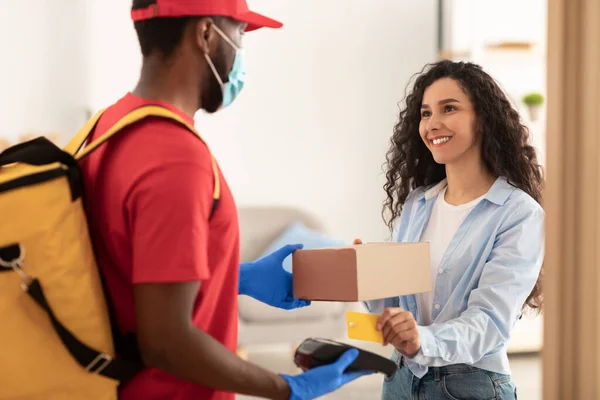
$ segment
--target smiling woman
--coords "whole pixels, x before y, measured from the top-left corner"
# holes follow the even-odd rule
[[[476,118],[473,106],[468,97],[462,90],[457,82],[450,78],[442,78],[432,84],[425,90],[421,107],[421,119],[419,131],[424,142],[431,151],[434,159],[437,163],[446,165],[454,163],[469,151],[477,158],[480,154],[475,133],[475,124]],[[448,142],[453,139],[452,143]],[[463,163],[467,160],[463,159]]]
[[[416,80],[395,128],[387,158],[387,182],[384,187],[388,197],[384,207],[389,226],[395,231],[394,240],[400,242],[428,242],[430,246],[430,267],[433,292],[371,301],[366,304],[370,312],[381,313],[378,326],[383,331],[384,343],[394,345],[394,358],[400,367],[396,375],[384,382],[383,399],[434,398],[481,398],[516,399],[516,389],[512,379],[506,349],[513,327],[526,307],[541,308],[541,289],[539,280],[544,254],[544,213],[540,204],[543,179],[535,151],[528,143],[528,132],[518,114],[494,80],[476,64],[442,61],[429,67]]]
[[[415,82],[411,92],[406,96],[406,107],[400,111],[399,120],[395,127],[387,157],[387,181],[384,187],[387,194],[384,211],[390,211],[386,218],[390,229],[400,215],[407,196],[413,189],[442,181],[446,176],[447,157],[454,157],[468,150],[469,137],[479,142],[480,150],[471,155],[481,159],[492,175],[507,177],[509,181],[529,194],[539,203],[541,196],[543,178],[535,150],[529,143],[529,133],[527,127],[521,123],[520,117],[498,85],[480,66],[471,63],[453,62],[445,60],[435,64],[426,66]],[[435,139],[449,140],[459,133],[461,142],[445,153],[433,151]],[[429,138],[430,142],[422,140],[424,133]]]

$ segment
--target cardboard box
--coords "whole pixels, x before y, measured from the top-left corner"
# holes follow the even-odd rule
[[[352,302],[379,299],[431,291],[430,252],[429,243],[367,243],[365,244],[319,249],[298,250],[294,252],[292,261],[293,269],[294,296],[301,299],[319,301],[341,301]]]

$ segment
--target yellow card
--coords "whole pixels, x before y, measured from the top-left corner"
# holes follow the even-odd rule
[[[383,336],[382,332],[376,329],[376,325],[379,315],[347,311],[346,315],[348,338],[365,341],[369,341],[383,344]]]

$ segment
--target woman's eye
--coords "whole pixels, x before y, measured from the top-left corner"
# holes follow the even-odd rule
[[[429,111],[422,111],[421,116],[423,118],[429,117],[431,114],[431,112]]]
[[[449,112],[454,111],[457,109],[454,106],[450,105],[446,105],[444,109],[445,112]]]

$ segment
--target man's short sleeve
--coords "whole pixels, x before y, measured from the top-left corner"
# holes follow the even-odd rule
[[[132,253],[132,283],[179,282],[183,281],[206,280],[211,276],[207,261],[207,248],[209,230],[208,221],[212,204],[214,184],[214,176],[209,162],[202,160],[194,161],[184,160],[182,161],[171,161],[152,168],[136,179],[128,194],[125,206],[131,239]]]

